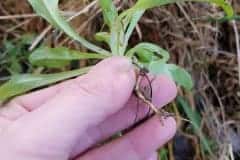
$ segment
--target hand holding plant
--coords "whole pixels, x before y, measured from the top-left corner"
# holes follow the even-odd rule
[[[97,41],[107,43],[110,49],[110,51],[104,49],[89,42],[75,32],[59,12],[58,5],[59,0],[53,0],[49,1],[45,0],[28,0],[36,12],[56,28],[66,33],[70,37],[81,44],[94,53],[81,53],[80,51],[76,51],[61,47],[59,48],[54,48],[42,47],[35,50],[29,58],[30,62],[34,65],[39,66],[43,66],[49,68],[60,68],[68,65],[70,61],[78,59],[102,59],[116,55],[124,56],[128,57],[137,68],[144,68],[149,72],[155,75],[164,74],[170,77],[180,85],[187,89],[191,89],[193,85],[190,75],[184,70],[173,64],[167,64],[169,57],[169,53],[157,45],[146,42],[141,43],[132,48],[128,48],[128,42],[135,27],[146,10],[156,6],[160,6],[177,2],[193,1],[198,2],[207,2],[214,3],[223,8],[227,16],[224,18],[231,19],[234,15],[232,7],[224,0],[138,0],[136,4],[131,8],[119,14],[116,8],[111,0],[98,0],[103,12],[104,21],[108,28],[108,31],[96,33],[95,37]],[[77,70],[54,74],[44,75],[32,75],[30,74],[13,76],[9,82],[0,87],[0,100],[5,101],[14,96],[24,93],[33,89],[48,85],[59,81],[87,73],[89,69],[89,67]]]
[[[190,0],[138,0],[136,4],[131,8],[119,14],[112,0],[98,0],[103,12],[104,21],[110,31],[96,33],[95,40],[106,43],[110,47],[110,51],[104,49],[89,42],[75,32],[67,22],[61,15],[58,9],[58,4],[59,0],[54,0],[50,1],[44,0],[28,0],[29,2],[37,13],[44,18],[55,27],[65,32],[68,36],[82,44],[82,45],[95,53],[83,53],[65,48],[50,48],[46,47],[35,50],[29,58],[30,62],[35,65],[51,68],[60,68],[66,66],[71,60],[82,59],[103,59],[115,55],[124,56],[130,59],[137,69],[143,69],[154,75],[158,75],[163,74],[168,76],[180,85],[189,90],[194,86],[190,75],[183,69],[173,64],[168,64],[169,57],[169,53],[155,44],[144,42],[139,44],[132,48],[128,48],[128,42],[135,27],[146,10],[153,7],[184,1],[192,1]],[[34,89],[40,87],[85,73],[91,68],[89,67],[78,70],[55,74],[45,75],[27,75],[13,76],[11,80],[0,88],[0,100],[4,101],[12,97]],[[226,13],[229,19],[233,17],[234,13],[232,8],[228,3],[223,0],[191,0],[195,1],[211,2],[221,6]],[[151,99],[147,99],[139,88],[139,79],[136,84],[136,92],[138,97],[147,104],[157,114],[162,115],[160,111],[151,103]]]
[[[114,57],[105,60],[93,67],[88,74],[39,91],[15,98],[0,110],[0,154],[2,159],[7,160],[13,159],[22,160],[68,160],[77,157],[73,160],[105,160],[109,159],[120,160],[157,160],[156,150],[169,140],[175,134],[176,126],[174,119],[169,117],[163,121],[165,125],[161,125],[157,117],[152,118],[127,134],[119,138],[96,149],[88,150],[90,148],[122,130],[132,125],[136,116],[137,99],[132,94],[136,80],[134,68],[128,59],[121,57]],[[153,82],[153,103],[157,106],[162,107],[174,99],[177,93],[175,83],[165,76],[159,76]],[[148,111],[144,103],[140,104],[138,120],[144,118]]]
[[[1,108],[0,113],[0,155],[6,160],[10,159],[35,160],[67,160],[75,157],[82,159],[115,159],[144,160],[154,155],[157,148],[165,143],[174,135],[176,128],[175,121],[170,117],[163,119],[163,125],[159,124],[159,119],[155,116],[131,132],[99,148],[85,152],[91,147],[115,133],[131,126],[134,121],[136,113],[136,97],[131,95],[135,91],[138,99],[142,99],[140,119],[148,112],[148,106],[156,113],[160,113],[157,107],[167,105],[176,95],[176,87],[172,80],[189,91],[194,86],[191,77],[185,70],[174,64],[168,64],[169,53],[155,44],[142,42],[130,49],[128,45],[129,40],[138,22],[146,10],[154,7],[179,2],[189,1],[214,3],[219,6],[225,11],[227,19],[231,19],[234,15],[232,7],[223,0],[138,0],[132,8],[119,13],[111,0],[98,0],[103,12],[105,26],[103,32],[96,33],[95,37],[96,41],[106,43],[108,47],[104,49],[86,40],[75,32],[59,12],[58,5],[59,0],[28,0],[35,11],[52,25],[88,49],[92,53],[86,53],[62,47],[57,48],[41,47],[33,51],[29,58],[30,63],[36,66],[60,69],[70,64],[71,60],[91,59],[104,60],[96,65],[60,73],[48,74],[26,74],[13,76],[10,81],[0,87],[0,100],[5,102],[13,97],[44,86],[81,75],[84,76],[26,95],[15,98]],[[150,100],[139,89],[139,78],[135,76],[135,72],[139,73],[142,70],[157,77],[152,83],[153,95]]]

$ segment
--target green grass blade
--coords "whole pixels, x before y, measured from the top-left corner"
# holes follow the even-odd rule
[[[32,6],[36,13],[44,18],[51,24],[55,27],[63,31],[70,37],[75,40],[79,42],[84,46],[89,49],[95,52],[103,54],[110,54],[109,52],[89,42],[82,37],[78,35],[78,34],[61,15],[58,8],[58,4],[59,0],[28,0],[28,1]]]
[[[192,109],[189,105],[184,99],[184,98],[179,96],[177,99],[178,106],[182,108],[185,113],[190,120],[195,134],[199,136],[201,142],[205,150],[210,154],[214,153],[213,152],[211,146],[211,144],[205,136],[203,132],[201,130],[201,117],[199,113],[193,110]]]
[[[99,0],[100,5],[102,9],[104,20],[105,23],[111,28],[113,24],[116,20],[118,16],[118,13],[116,7],[114,5],[112,0]]]
[[[122,55],[122,53],[120,53],[120,49],[123,39],[123,30],[121,24],[118,20],[116,20],[110,30],[110,42],[109,42],[112,54],[115,55]]]
[[[149,9],[155,7],[164,5],[178,2],[183,1],[184,0],[138,0],[137,2],[132,9],[135,10],[135,9],[140,10],[144,10]]]
[[[123,37],[123,31],[121,23],[119,22],[118,13],[116,8],[114,5],[112,0],[99,0],[99,2],[103,12],[104,22],[109,26],[110,32],[109,46],[113,55],[123,55],[120,50]]]
[[[100,54],[92,53],[83,53],[79,51],[73,50],[63,47],[53,48],[46,47],[42,47],[37,49],[30,55],[29,60],[33,65],[42,66],[44,66],[50,68],[61,68],[67,65],[73,60],[94,59],[103,59],[108,57],[108,56]]]
[[[107,32],[99,32],[95,34],[95,40],[99,41],[100,42],[104,42],[108,44],[110,47],[110,34]]]
[[[223,17],[218,19],[210,17],[209,17],[205,19],[202,20],[206,21],[215,22],[222,23],[227,22],[232,20],[239,21],[240,21],[240,15],[234,15],[234,16],[230,18],[226,16]]]
[[[144,10],[159,6],[170,4],[178,2],[206,2],[213,3],[221,7],[225,12],[228,17],[229,18],[233,16],[234,14],[234,13],[233,9],[229,3],[224,0],[138,0],[134,7],[129,10]]]
[[[124,53],[128,45],[129,40],[138,22],[144,13],[145,11],[143,10],[139,10],[141,11],[137,11],[132,14],[130,20],[129,24],[126,29],[124,39],[124,45],[122,53],[123,51]]]
[[[234,16],[234,12],[233,8],[227,0],[196,0],[194,1],[201,2],[207,2],[215,4],[222,8],[226,14],[229,19]]]
[[[158,153],[159,155],[159,160],[168,160],[168,150],[164,148],[163,148],[161,149],[160,150]]]
[[[10,80],[4,84],[0,87],[0,101],[4,101],[15,96],[25,93],[34,89],[48,85],[64,80],[78,76],[86,73],[89,71],[90,67],[86,67],[86,68],[79,69],[71,71],[63,72],[64,73],[46,74],[35,75],[33,74],[27,74],[12,76],[11,80]]]

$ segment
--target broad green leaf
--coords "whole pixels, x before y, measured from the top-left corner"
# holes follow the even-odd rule
[[[36,13],[44,18],[51,24],[55,27],[63,31],[70,37],[75,40],[79,42],[84,46],[89,49],[98,53],[106,54],[110,54],[109,52],[89,42],[82,37],[78,35],[78,34],[69,24],[63,17],[60,13],[58,8],[58,4],[59,0],[28,0],[28,1],[32,6]]]
[[[111,28],[113,24],[116,20],[118,16],[118,13],[116,8],[115,5],[114,5],[112,0],[99,0],[100,5],[102,9],[104,18],[104,22]]]
[[[136,56],[139,62],[144,63],[149,63],[153,61],[155,61],[159,59],[159,57],[155,56],[156,55],[152,52],[148,50],[143,48],[144,49],[139,50],[136,54]]]
[[[154,61],[150,63],[149,66],[149,72],[154,75],[158,75],[163,74],[169,76],[171,78],[172,78],[171,74],[167,67],[166,62],[162,61]]]
[[[233,9],[229,3],[224,0],[138,0],[134,7],[129,10],[144,10],[159,6],[170,4],[178,2],[186,2],[190,1],[195,2],[206,2],[213,3],[219,6],[224,10],[228,17],[229,18],[233,16],[234,14],[234,13]]]
[[[180,108],[182,108],[185,113],[190,120],[192,126],[195,134],[197,134],[199,137],[203,147],[204,147],[204,151],[205,150],[210,154],[214,153],[213,152],[211,148],[211,145],[207,138],[205,136],[201,129],[201,118],[200,114],[196,111],[193,110],[189,105],[186,100],[182,97],[178,96],[177,99],[177,103]]]
[[[182,86],[186,89],[191,90],[193,86],[193,82],[191,76],[183,69],[173,64],[166,64],[165,62],[161,61],[154,61],[149,64],[149,69],[150,73],[155,74],[153,75],[158,75],[163,74],[168,76],[174,80],[175,82],[181,86]]]
[[[184,70],[184,69],[177,66],[178,65],[171,64],[167,64],[167,67],[169,71],[170,71],[173,78],[178,84],[189,90],[191,90],[193,87],[193,82],[191,77],[189,73]]]
[[[141,43],[137,45],[133,48],[129,50],[126,54],[127,57],[132,57],[136,54],[142,53],[140,52],[144,53],[143,52],[147,54],[151,53],[150,54],[156,53],[154,54],[159,57],[160,60],[161,58],[161,61],[166,62],[169,60],[169,53],[165,50],[154,44],[150,43],[144,43],[146,42],[142,43]]]
[[[110,34],[107,32],[99,32],[95,34],[95,39],[100,42],[104,42],[108,44],[110,43]]]
[[[50,68],[59,68],[63,67],[67,65],[73,60],[92,59],[103,59],[109,56],[93,53],[83,53],[79,51],[73,50],[63,47],[53,48],[46,47],[42,47],[37,49],[30,55],[29,60],[33,65],[49,67]]]
[[[11,80],[10,80],[4,84],[0,87],[0,101],[4,101],[15,96],[22,94],[37,88],[45,86],[51,84],[67,79],[71,78],[84,74],[88,71],[90,67],[86,67],[88,68],[84,68],[66,72],[61,73],[49,74],[38,74],[40,75],[28,74],[18,75],[12,76]]]

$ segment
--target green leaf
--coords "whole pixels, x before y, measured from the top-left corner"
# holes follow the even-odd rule
[[[233,8],[228,1],[224,0],[194,0],[197,2],[206,2],[213,3],[221,7],[225,12],[228,18],[230,18],[234,16],[234,12]]]
[[[33,65],[49,67],[50,68],[59,68],[63,67],[67,65],[73,60],[92,59],[103,59],[108,57],[108,56],[100,54],[92,53],[83,53],[79,51],[73,50],[63,47],[53,48],[46,47],[42,47],[37,49],[30,55],[29,60]]]
[[[154,75],[160,75],[162,74],[168,76],[173,79],[173,78],[170,71],[168,70],[166,62],[160,61],[154,61],[149,64],[149,68],[148,68],[150,73]]]
[[[193,82],[191,77],[189,73],[184,70],[184,69],[179,67],[179,66],[172,64],[167,64],[167,67],[169,71],[170,71],[173,78],[178,84],[189,90],[191,90],[193,87]]]
[[[158,160],[168,160],[168,150],[164,148],[162,148],[159,152],[159,157],[160,159]]]
[[[138,53],[137,51],[136,56],[139,62],[142,63],[150,63],[150,62],[158,60],[159,58],[157,56],[156,57],[154,53],[148,50],[143,48],[144,49],[138,50]]]
[[[191,90],[193,86],[193,82],[191,77],[188,72],[187,72],[183,69],[173,64],[166,64],[165,62],[161,61],[154,61],[149,64],[149,69],[150,73],[155,74],[153,75],[158,75],[163,74],[170,77],[171,78],[178,84],[188,90]]]
[[[125,30],[124,41],[123,51],[124,53],[128,45],[129,40],[138,22],[144,13],[145,12],[141,10],[139,11],[133,12],[133,14],[132,15],[126,15],[128,16],[124,18],[127,20],[122,20],[124,24],[125,22],[126,27],[125,25],[124,29]],[[130,18],[128,17],[130,16]]]
[[[143,55],[143,53],[145,54],[149,54],[151,58],[155,57],[159,57],[157,58],[162,60],[160,61],[167,62],[169,59],[169,53],[165,50],[154,44],[145,42],[143,43],[141,43],[137,45],[133,48],[129,50],[126,54],[127,57],[132,57],[136,54],[142,56],[140,55],[147,57],[147,55]],[[154,59],[150,59],[147,61],[151,61]]]
[[[192,126],[194,131],[194,133],[198,135],[200,139],[200,141],[205,150],[210,154],[214,153],[213,152],[211,148],[211,145],[207,138],[205,136],[201,129],[201,118],[200,114],[196,111],[193,110],[189,105],[186,100],[182,97],[178,96],[177,99],[177,103],[180,108],[182,108],[185,113],[190,120]]]
[[[173,3],[178,2],[184,1],[182,0],[138,0],[136,4],[134,5],[133,9],[144,10],[149,9],[151,8],[160,6]]]
[[[12,60],[9,70],[12,74],[18,74],[22,72],[23,70],[22,66],[21,65],[17,59],[12,59]]]
[[[134,15],[131,15],[130,22],[127,28],[126,34],[125,37],[125,41],[129,42],[128,41],[132,33],[138,22],[144,13],[144,11],[140,10],[142,11],[137,11],[132,14]]]
[[[213,3],[221,7],[225,12],[229,18],[233,16],[234,14],[234,13],[233,9],[229,3],[224,0],[138,0],[134,7],[129,10],[144,10],[159,6],[170,4],[178,2],[186,2],[190,1],[195,2],[206,2]]]
[[[37,13],[39,15],[46,19],[47,21],[55,27],[63,31],[69,36],[73,39],[79,42],[84,46],[89,49],[98,53],[106,54],[110,54],[109,52],[87,41],[82,37],[78,35],[78,34],[69,24],[63,17],[60,13],[58,8],[58,4],[59,0],[28,0],[28,1],[32,6],[33,8]]]
[[[75,77],[86,73],[89,71],[90,67],[86,67],[86,68],[79,69],[71,71],[61,73],[49,74],[39,74],[41,75],[28,74],[18,75],[12,76],[11,80],[10,80],[4,84],[0,87],[0,101],[4,101],[15,96],[22,94],[37,88],[45,86],[51,84],[67,79]]]
[[[112,54],[117,55],[123,55],[122,48],[124,34],[122,25],[119,20],[118,15],[118,13],[116,8],[114,5],[112,0],[99,0],[103,13],[105,23],[109,26],[110,30],[109,46],[111,49]]]
[[[107,25],[108,25],[110,30],[110,34],[108,44],[111,49],[112,54],[115,55],[124,55],[123,45],[124,43],[124,34],[123,25],[120,21],[116,7],[114,5],[112,0],[100,0],[100,5],[103,11],[104,20]]]
[[[123,26],[118,19],[111,28],[110,37],[110,47],[113,55],[119,55],[123,56],[124,54],[123,50],[124,44],[124,35]]]
[[[112,0],[99,0],[100,5],[102,9],[104,18],[104,22],[110,27],[112,27],[113,24],[116,20],[118,16],[118,13],[116,8],[115,5],[114,5]]]
[[[238,21],[240,21],[240,15],[234,15],[234,16],[229,18],[228,16],[224,16],[224,17],[218,19],[210,17],[209,16],[206,20],[205,18],[204,20],[212,22],[224,23],[225,22],[233,20]]]
[[[100,42],[104,42],[108,44],[110,43],[110,34],[107,32],[99,32],[95,34],[95,39]]]

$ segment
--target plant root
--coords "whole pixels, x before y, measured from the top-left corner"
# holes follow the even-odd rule
[[[162,125],[164,125],[163,121],[165,120],[163,119],[167,119],[166,118],[175,116],[175,114],[171,113],[168,112],[162,109],[158,109],[152,102],[151,98],[147,98],[144,94],[140,87],[141,87],[141,84],[143,76],[147,76],[146,71],[142,70],[141,69],[139,74],[138,74],[136,83],[135,88],[135,93],[137,97],[138,98],[150,108],[154,113],[154,114],[158,115],[159,118]]]

